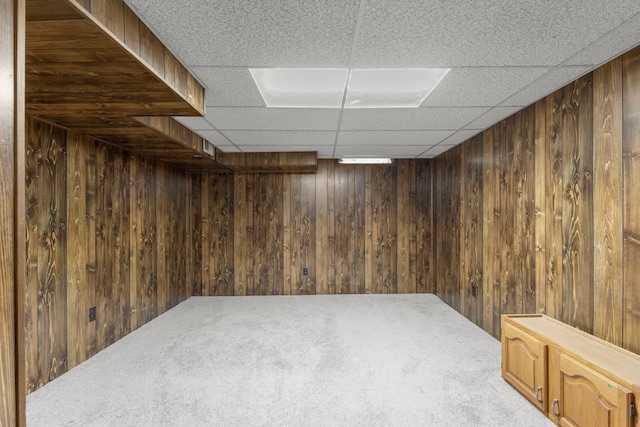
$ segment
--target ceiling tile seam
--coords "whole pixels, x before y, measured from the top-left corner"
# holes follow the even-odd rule
[[[447,140],[455,136],[457,132],[454,132],[453,134],[445,138],[441,141],[434,145],[433,145],[425,150],[425,151],[418,155],[418,157],[426,154],[433,149],[440,146],[444,147],[448,146],[453,147],[457,145],[457,144],[450,145],[445,143]],[[474,137],[478,135],[479,133],[484,132],[484,129],[468,129],[472,131],[478,130],[478,133],[471,137],[469,139]]]
[[[206,116],[206,105],[205,107],[205,115],[201,117],[205,122],[211,126],[212,130],[214,130],[221,134],[223,138],[227,140],[230,144],[239,150],[241,151],[243,150],[239,147],[223,133],[223,132],[210,122]],[[210,143],[215,146],[212,142],[207,140]],[[206,130],[208,129],[201,129],[201,131]],[[196,133],[198,132],[194,131],[192,131]],[[205,139],[206,141],[206,138],[202,138]]]
[[[566,59],[561,63],[557,66],[562,66],[573,58],[577,56],[589,48],[597,42],[604,38],[626,24],[630,21],[640,16],[640,11],[632,16],[628,19],[622,22],[618,25],[612,28],[600,37],[593,41],[583,48],[576,52],[570,57]],[[616,57],[623,55],[626,51],[614,55],[608,58],[602,62],[595,64],[591,63],[579,64],[573,64],[573,66],[580,67],[593,67],[592,71],[610,61]],[[627,51],[632,49],[635,47],[631,47]]]
[[[593,71],[596,67],[591,68],[591,65],[558,65],[548,69],[548,71],[544,73],[534,80],[516,92],[508,96],[491,108],[492,109],[496,107],[519,107],[523,109],[531,105],[547,96],[552,93],[556,90],[561,88],[556,88],[547,94],[536,100],[526,105],[515,105],[504,104],[505,101],[516,96],[532,87],[535,87],[537,82],[542,79],[549,74],[556,70],[563,69],[569,69],[573,68],[578,69],[589,67],[589,70],[574,79],[574,80],[579,78]],[[490,110],[483,114],[483,115],[488,113]],[[483,116],[477,117],[479,118]]]
[[[351,68],[355,54],[355,48],[356,48],[362,22],[366,5],[366,0],[360,0],[358,7],[358,13],[356,19],[350,52],[347,66],[349,71]],[[346,101],[347,91],[349,83],[349,80],[347,80],[343,93],[336,131],[334,143],[333,156],[335,156],[342,124],[345,107],[344,106]],[[347,79],[350,79],[349,75]]]

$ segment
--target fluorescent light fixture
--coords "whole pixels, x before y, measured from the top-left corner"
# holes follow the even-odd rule
[[[340,164],[391,164],[392,160],[389,158],[342,158],[338,160]]]
[[[302,68],[298,69],[276,68],[249,69],[252,76],[265,102],[267,107],[294,108],[341,108],[348,73],[348,69],[324,69]]]
[[[429,94],[440,82],[450,69],[353,69],[350,73],[345,108],[417,108]]]
[[[259,68],[249,70],[264,100],[267,107],[296,108],[341,108],[346,85],[346,96],[344,108],[417,108],[450,70],[448,69],[354,69],[350,70],[338,68],[334,69],[302,68],[298,69],[288,68]]]

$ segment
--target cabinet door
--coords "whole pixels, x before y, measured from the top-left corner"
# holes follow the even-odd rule
[[[551,412],[557,416],[558,421],[561,426],[581,427],[629,427],[632,421],[630,411],[631,395],[629,391],[582,363],[564,354],[560,358],[560,396],[553,398]]]
[[[502,377],[542,411],[547,412],[547,347],[544,342],[505,322],[502,328]]]

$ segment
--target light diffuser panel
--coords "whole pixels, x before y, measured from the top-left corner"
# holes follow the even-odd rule
[[[417,108],[448,72],[448,69],[351,69],[318,69],[306,68],[298,69],[274,68],[272,69],[249,69],[267,107],[298,108],[342,108],[345,85],[347,86],[344,108]]]
[[[350,73],[345,108],[417,108],[445,76],[450,69],[353,69]]]
[[[343,95],[348,73],[348,69],[314,69],[308,68],[296,69],[275,68],[271,69],[249,69],[254,80],[268,108],[269,107],[294,108],[341,108]]]

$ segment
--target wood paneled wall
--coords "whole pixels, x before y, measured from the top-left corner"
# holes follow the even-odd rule
[[[499,337],[499,315],[506,313],[545,313],[640,354],[640,139],[640,47],[559,90],[434,160],[435,228],[435,290],[443,300],[495,336]]]
[[[246,174],[224,175],[204,174],[191,185],[201,191],[199,211],[192,219],[194,233],[201,233],[202,239],[194,239],[194,247],[190,249],[201,268],[201,276],[194,279],[193,293],[197,295],[238,295],[432,292],[434,280],[431,264],[433,244],[431,185],[432,173],[428,161],[400,160],[388,167],[339,165],[333,160],[319,160],[317,174]],[[306,266],[309,275],[302,274]]]
[[[26,338],[25,359],[29,392],[43,385],[191,295],[187,273],[193,262],[186,248],[192,247],[188,230],[192,197],[191,188],[192,178],[185,172],[147,160],[73,132],[28,118],[26,157],[26,268],[27,278],[26,301]],[[89,323],[89,310],[96,306],[97,320]]]

